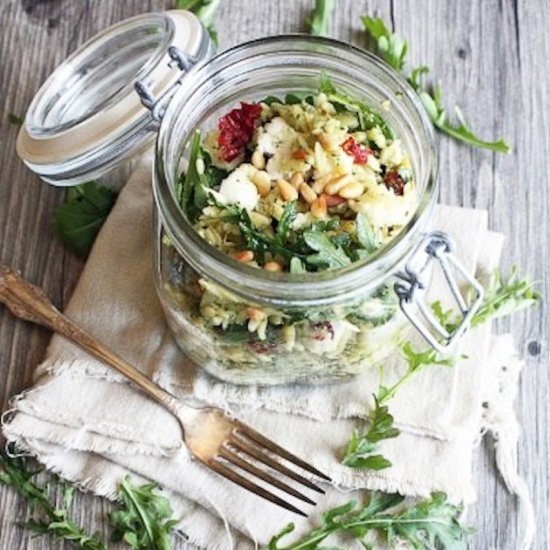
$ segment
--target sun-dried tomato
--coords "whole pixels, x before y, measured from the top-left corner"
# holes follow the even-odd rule
[[[249,341],[249,345],[255,352],[259,354],[268,353],[275,353],[277,349],[277,343],[270,341],[262,341],[254,339],[254,340]]]
[[[331,340],[334,340],[335,334],[334,329],[331,323],[327,321],[323,321],[312,324],[313,331],[312,334],[312,338],[316,340],[322,341],[330,337]]]
[[[337,206],[347,201],[348,200],[337,195],[333,195],[323,194],[321,196],[325,198],[328,209],[329,208]]]
[[[242,151],[251,139],[256,126],[256,121],[260,117],[262,108],[259,104],[248,104],[241,101],[241,107],[234,109],[220,119],[218,125],[220,132],[218,143],[220,147],[221,157],[227,162],[234,160]]]
[[[303,149],[297,149],[291,153],[292,158],[298,160],[305,160],[307,157],[307,152]]]
[[[384,180],[386,187],[394,192],[395,195],[402,196],[404,193],[404,187],[405,183],[401,176],[395,171],[391,171],[386,173]]]
[[[341,144],[341,147],[344,151],[347,154],[354,157],[354,162],[357,164],[366,164],[369,154],[372,154],[372,150],[366,148],[362,146],[351,136]]]

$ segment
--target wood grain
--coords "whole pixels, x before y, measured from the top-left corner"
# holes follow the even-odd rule
[[[446,138],[440,138],[441,200],[447,203],[489,209],[491,227],[504,233],[508,239],[502,262],[506,268],[515,263],[538,280],[545,295],[550,295],[549,251],[550,167],[550,78],[548,68],[550,56],[550,5],[547,0],[498,0],[447,2],[416,0],[385,1],[339,0],[332,36],[366,46],[358,17],[365,13],[381,15],[410,40],[411,64],[427,63],[443,84],[447,104],[459,103],[481,136],[506,136],[513,144],[513,153],[507,156],[465,148]],[[11,264],[45,290],[59,308],[67,302],[83,265],[64,250],[51,229],[52,213],[64,195],[61,190],[43,184],[25,168],[13,153],[17,128],[6,123],[8,113],[23,114],[41,83],[57,64],[86,39],[112,23],[138,13],[169,8],[171,0],[1,0],[0,5],[0,105],[0,264]],[[520,448],[520,470],[527,480],[537,509],[537,550],[550,547],[550,489],[548,480],[550,371],[546,365],[550,330],[545,306],[540,310],[518,315],[500,327],[514,333],[527,360],[517,407],[524,432]],[[478,530],[469,547],[476,549],[515,550],[519,547],[515,503],[495,473],[492,442],[485,443],[476,455],[475,468],[479,499],[469,512],[470,523]],[[248,2],[225,0],[217,24],[222,48],[255,37],[303,30],[303,20],[313,0],[281,0],[277,2]],[[0,408],[9,408],[9,398],[31,384],[33,369],[43,355],[50,336],[47,331],[16,320],[1,309],[0,320]],[[0,549],[69,548],[46,539],[32,539],[13,523],[26,514],[24,504],[9,490],[0,488]],[[110,505],[89,495],[77,496],[75,518],[92,531],[108,536],[105,514]],[[178,550],[186,548],[184,541],[174,544]]]

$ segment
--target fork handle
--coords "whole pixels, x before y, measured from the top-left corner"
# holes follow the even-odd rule
[[[42,290],[23,279],[17,271],[10,267],[1,267],[0,272],[0,302],[5,304],[16,317],[41,325],[64,336],[113,368],[138,386],[147,394],[175,414],[179,411],[181,404],[176,398],[164,390],[86,331],[60,312],[52,303]]]

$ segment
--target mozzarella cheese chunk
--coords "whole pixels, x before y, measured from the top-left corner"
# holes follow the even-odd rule
[[[227,204],[237,204],[247,210],[254,210],[259,200],[259,195],[255,184],[249,179],[256,170],[256,168],[250,164],[245,163],[240,166],[221,182],[219,193],[225,200]]]
[[[415,208],[417,202],[416,193],[413,189],[406,189],[403,196],[397,196],[383,184],[378,184],[375,189],[370,188],[368,193],[364,194],[354,208],[356,211],[365,213],[373,226],[381,228],[395,226],[402,226],[406,224]]]
[[[314,331],[311,336],[305,343],[306,348],[311,352],[315,354],[322,355],[336,352],[337,351],[343,349],[350,337],[359,332],[359,329],[351,323],[345,320],[340,320],[331,322],[331,331],[326,333],[323,338],[319,339],[319,336]]]
[[[264,154],[271,155],[276,155],[281,149],[288,150],[297,147],[298,133],[280,117],[276,117],[266,124],[262,131],[258,134],[257,141],[257,149]]]
[[[256,150],[269,157],[266,167],[266,170],[272,179],[282,178],[285,179],[292,173],[296,171],[303,172],[307,170],[309,165],[303,160],[293,158],[292,153],[301,148],[300,143],[300,134],[293,128],[281,117],[276,117],[259,130],[256,137]]]

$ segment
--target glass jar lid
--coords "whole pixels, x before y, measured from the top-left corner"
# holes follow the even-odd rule
[[[149,111],[158,98],[165,96],[175,87],[182,74],[194,65],[207,59],[213,54],[213,45],[204,27],[194,15],[187,11],[173,10],[162,13],[143,14],[123,21],[94,36],[63,62],[45,82],[32,101],[17,140],[17,152],[28,167],[47,182],[57,185],[72,185],[101,176],[148,146],[156,136],[158,125]],[[136,94],[136,82],[140,86]]]

